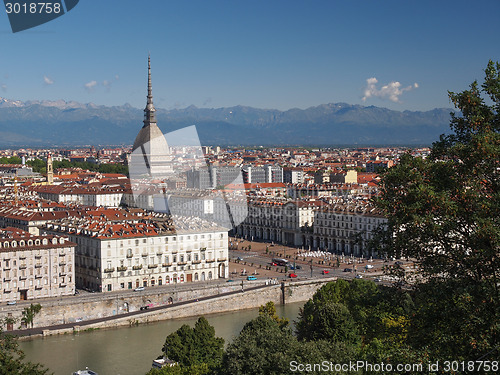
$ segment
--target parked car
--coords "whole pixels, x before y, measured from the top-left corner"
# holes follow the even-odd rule
[[[352,268],[346,268],[342,271],[345,272],[353,272]]]
[[[8,300],[7,305],[16,305],[17,303],[17,301],[13,300],[15,301],[9,301]]]
[[[234,282],[234,280],[233,279],[230,279],[226,280],[226,282]]]
[[[329,270],[322,270],[322,274],[324,275],[329,274]]]
[[[258,279],[254,276],[247,276],[247,280],[250,281],[256,280]]]
[[[145,287],[141,286],[136,288],[133,290],[137,292],[141,291],[144,291],[145,289]]]
[[[367,269],[372,269],[375,267],[373,266],[374,265],[368,264],[364,267]]]
[[[363,277],[363,275],[359,274],[357,274],[355,278],[358,279],[362,279]]]
[[[289,276],[291,278],[297,278],[297,275],[294,273],[290,273]]]
[[[374,282],[381,282],[381,279],[380,278],[376,278],[375,277]]]

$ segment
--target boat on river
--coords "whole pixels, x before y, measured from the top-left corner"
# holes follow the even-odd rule
[[[79,370],[75,372],[73,372],[73,375],[98,375],[97,373],[93,371],[88,369],[88,367],[87,366],[85,370]]]

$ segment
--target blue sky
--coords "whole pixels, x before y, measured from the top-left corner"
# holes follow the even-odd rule
[[[446,90],[462,91],[475,79],[481,79],[488,59],[500,61],[499,32],[500,1],[469,1],[309,0],[259,0],[205,1],[179,0],[82,0],[73,10],[62,17],[33,29],[12,34],[6,13],[2,11],[0,17],[0,97],[22,100],[59,99],[108,105],[130,104],[135,107],[145,107],[147,56],[151,51],[155,106],[168,109],[195,105],[199,107],[221,107],[239,105],[278,109],[303,108],[333,102],[380,106],[398,110],[427,110],[438,107],[451,107]]]

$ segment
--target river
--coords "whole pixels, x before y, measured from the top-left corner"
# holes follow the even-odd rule
[[[69,335],[51,336],[34,340],[20,342],[20,346],[26,355],[26,359],[32,362],[40,363],[47,367],[56,375],[70,375],[75,371],[87,367],[101,375],[143,375],[149,371],[153,359],[160,355],[166,336],[185,324],[193,326],[198,318],[186,318],[159,322],[127,328],[108,329]],[[258,315],[258,308],[234,312],[206,315],[207,320],[215,327],[216,335],[225,339],[226,343],[230,342],[241,330],[246,323]],[[291,321],[296,320],[299,310],[303,303],[295,303],[277,307],[278,315],[286,317]]]

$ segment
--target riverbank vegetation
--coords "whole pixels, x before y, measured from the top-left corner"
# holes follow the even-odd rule
[[[20,349],[16,338],[3,331],[3,326],[11,325],[15,323],[15,319],[11,318],[6,318],[0,321],[0,375],[49,375],[49,370],[38,364],[34,364],[25,360],[25,354]]]

